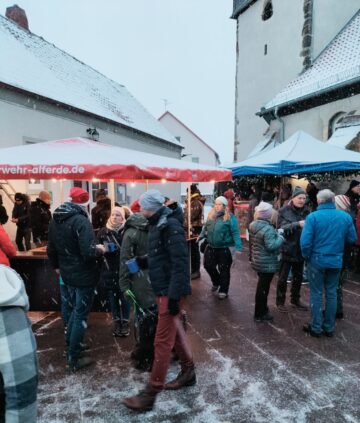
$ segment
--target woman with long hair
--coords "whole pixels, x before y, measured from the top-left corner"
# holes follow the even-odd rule
[[[100,280],[100,285],[104,286],[107,292],[111,312],[113,321],[113,335],[117,337],[124,337],[130,334],[129,318],[130,314],[130,304],[126,300],[120,290],[119,283],[120,252],[125,224],[126,220],[125,215],[125,210],[121,207],[116,206],[112,208],[110,216],[104,228],[100,229],[97,235],[98,242],[104,245],[107,251],[104,256],[104,259],[101,267]]]
[[[224,299],[228,297],[230,281],[230,270],[235,252],[239,254],[242,250],[242,246],[238,224],[236,217],[227,209],[228,203],[226,197],[221,196],[215,199],[214,207],[210,212],[207,220],[200,235],[199,239],[205,238],[207,243],[204,258],[204,266],[210,277],[212,282],[212,291],[217,294],[219,299]]]

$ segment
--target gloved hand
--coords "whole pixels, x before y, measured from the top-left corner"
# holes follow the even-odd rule
[[[138,256],[136,257],[136,261],[140,269],[144,270],[148,269],[148,256],[146,255],[142,255],[144,256]]]
[[[179,302],[180,301],[169,298],[168,303],[168,310],[170,315],[175,316],[178,314],[179,314],[180,310]]]

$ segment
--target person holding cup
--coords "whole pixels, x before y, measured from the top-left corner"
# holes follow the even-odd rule
[[[120,252],[124,230],[125,218],[125,213],[122,207],[116,206],[112,208],[110,216],[104,228],[100,229],[97,235],[97,239],[100,244],[103,244],[106,250],[101,266],[100,277],[100,285],[104,286],[108,295],[108,301],[112,315],[113,325],[112,334],[117,337],[127,337],[130,333],[129,319],[130,315],[130,305],[121,292],[118,281],[119,281]]]

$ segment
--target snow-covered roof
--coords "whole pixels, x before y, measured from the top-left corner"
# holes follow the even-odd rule
[[[236,19],[242,13],[250,6],[258,0],[234,0],[233,3],[233,13],[231,17],[231,18]]]
[[[343,127],[338,128],[329,139],[327,142],[331,145],[338,147],[346,148],[359,134],[360,132],[360,127],[358,124],[357,126],[353,126]]]
[[[360,79],[360,10],[354,17],[320,54],[314,62],[311,67],[306,70],[293,80],[272,100],[265,105],[265,111],[288,103],[292,103],[323,91],[328,91],[353,82]],[[265,113],[263,108],[261,114]]]
[[[1,53],[0,82],[47,98],[109,120],[175,144],[179,145],[178,141],[135,99],[123,85],[113,81],[42,38],[22,28],[12,21],[0,15],[0,49]]]

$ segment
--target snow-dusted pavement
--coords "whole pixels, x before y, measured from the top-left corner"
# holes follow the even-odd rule
[[[288,315],[280,314],[274,308],[275,285],[273,281],[269,304],[275,317],[274,324],[257,324],[252,320],[256,279],[245,254],[233,267],[231,296],[222,302],[211,294],[208,275],[202,270],[202,279],[193,283],[193,293],[187,306],[191,328],[189,332],[197,365],[198,385],[176,392],[164,392],[160,394],[154,411],[139,415],[126,410],[121,404],[121,398],[134,394],[149,377],[131,368],[128,358],[133,342],[133,336],[125,339],[113,338],[110,331],[111,321],[105,313],[92,313],[87,338],[92,347],[92,354],[96,361],[96,366],[74,375],[68,375],[65,370],[64,350],[61,320],[57,314],[50,314],[33,326],[37,336],[40,366],[39,407],[39,423],[125,423],[129,422],[244,423],[360,422],[360,282],[348,280],[344,292],[346,319],[338,322],[335,337],[318,339],[307,336],[301,331],[302,325],[308,321],[308,312],[293,311]],[[308,287],[303,286],[303,299],[308,300]],[[169,377],[176,375],[177,366],[173,364]]]

